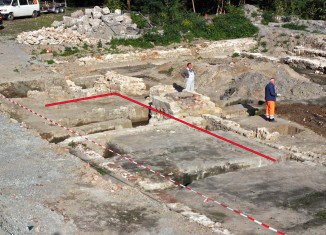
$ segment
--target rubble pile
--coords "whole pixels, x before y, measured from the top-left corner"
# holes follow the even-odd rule
[[[64,16],[62,21],[54,21],[51,28],[43,28],[39,30],[30,32],[23,32],[17,36],[17,41],[20,43],[34,45],[47,45],[64,44],[75,45],[87,43],[92,45],[97,44],[101,39],[101,42],[108,42],[113,38],[136,38],[140,36],[140,31],[137,27],[137,25],[133,23],[129,14],[122,14],[122,11],[118,9],[112,13],[108,7],[102,8],[97,6],[92,9],[85,9],[85,12],[79,10],[71,14],[71,16]]]
[[[17,41],[22,44],[33,45],[52,45],[63,44],[76,45],[84,43],[93,45],[98,43],[99,39],[97,39],[83,35],[76,31],[69,28],[66,29],[63,27],[56,28],[52,27],[47,28],[43,27],[42,29],[34,31],[20,33],[17,37]]]

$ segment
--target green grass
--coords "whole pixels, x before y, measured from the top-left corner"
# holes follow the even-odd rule
[[[81,51],[76,47],[65,47],[65,49],[63,53],[62,52],[61,56],[70,56],[78,53]]]
[[[240,55],[240,54],[236,52],[232,54],[232,58],[239,57]]]
[[[300,30],[305,31],[307,27],[306,25],[302,25],[301,23],[301,25],[292,23],[286,23],[288,24],[283,24],[282,27],[285,28],[295,30]]]
[[[65,13],[57,14],[51,14],[53,13],[45,14],[41,14],[39,17],[35,18],[27,17],[21,18],[17,18],[12,21],[3,20],[4,28],[4,29],[0,31],[0,35],[3,36],[11,36],[9,35],[15,36],[23,32],[30,31],[32,31],[40,29],[43,27],[50,27],[54,20],[55,21],[62,21],[64,15],[69,15],[73,12],[77,10],[77,8],[68,8],[66,12]]]
[[[55,63],[54,60],[46,60],[47,64],[49,64],[50,65]]]

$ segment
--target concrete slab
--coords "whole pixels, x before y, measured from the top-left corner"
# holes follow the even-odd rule
[[[326,202],[326,170],[324,167],[310,166],[300,163],[294,162],[287,162],[254,169],[237,171],[210,177],[195,182],[189,186],[205,195],[253,217],[258,220],[267,224],[288,234],[324,234],[326,226],[325,214]],[[200,212],[205,212],[208,217],[214,220],[215,215],[221,213],[225,215],[222,223],[224,227],[229,228],[232,233],[237,234],[276,234],[271,231],[260,226],[234,213],[226,210],[214,203],[203,203],[203,200],[193,193],[187,190],[177,190],[169,193],[190,207]],[[235,228],[234,224],[239,224]]]
[[[240,124],[241,127],[248,130],[256,130],[257,128],[266,127],[269,131],[270,132],[278,132],[282,135],[294,135],[304,131],[304,127],[300,125],[282,118],[276,118],[276,122],[270,122],[266,121],[263,117],[257,116],[249,116],[251,117],[233,118],[232,120]]]
[[[272,162],[228,143],[193,129],[180,125],[172,127],[163,127],[144,128],[143,131],[139,130],[133,132],[129,130],[116,132],[110,134],[111,136],[108,145],[112,149],[120,153],[130,155],[136,160],[165,174],[173,175],[171,176],[187,185],[196,179],[204,178],[208,176],[237,170],[243,168],[260,167],[266,165],[272,164]],[[260,152],[280,160],[286,155],[283,152],[254,142],[231,132],[223,131],[216,131],[215,133],[236,142]],[[126,163],[124,166],[128,168],[133,166]]]

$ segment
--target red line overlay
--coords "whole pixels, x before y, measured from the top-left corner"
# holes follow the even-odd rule
[[[276,159],[252,149],[233,141],[216,134],[199,127],[180,119],[149,106],[129,97],[128,97],[116,92],[112,92],[114,93],[110,93],[93,96],[86,97],[82,98],[74,99],[58,102],[46,104],[45,107],[49,107],[53,106],[62,105],[70,103],[73,103],[82,101],[111,96],[117,96],[129,101],[138,105],[146,108],[162,115],[169,118],[195,129],[209,135],[221,140],[238,147],[243,149],[254,154],[274,162],[278,161]]]
[[[209,203],[210,201],[219,205],[229,210],[250,220],[259,225],[276,233],[281,235],[285,235],[286,234],[276,229],[249,216],[244,213],[242,213],[238,210],[233,209],[227,205],[210,198],[199,192],[174,180],[169,177],[164,175],[159,172],[155,171],[150,168],[145,166],[142,164],[137,162],[130,157],[121,155],[121,154],[114,151],[103,145],[98,143],[79,133],[56,122],[22,105],[11,99],[7,98],[0,93],[0,98],[6,99],[8,101],[14,104],[47,121],[74,134],[75,135],[79,136],[92,143],[93,143],[102,148],[106,150],[104,151],[109,151],[123,159],[128,161],[134,164],[138,167],[142,169],[144,169],[151,172],[156,175],[178,186],[186,189],[202,197],[203,198],[205,203]]]

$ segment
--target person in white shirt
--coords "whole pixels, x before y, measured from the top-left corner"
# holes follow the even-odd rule
[[[195,74],[191,63],[187,63],[187,64],[186,68],[182,71],[181,75],[185,80],[185,90],[190,91],[194,91],[195,78]]]

